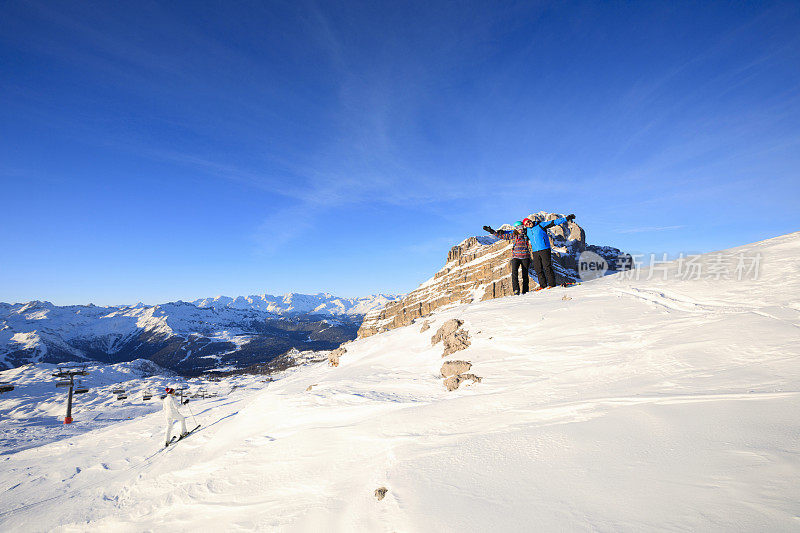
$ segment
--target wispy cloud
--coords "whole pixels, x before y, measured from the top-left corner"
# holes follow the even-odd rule
[[[224,112],[202,114],[200,119],[181,109],[147,119],[184,134],[157,144],[146,135],[96,133],[93,127],[67,124],[73,136],[79,127],[83,141],[112,147],[154,160],[190,169],[194,178],[224,180],[270,196],[270,210],[252,232],[258,251],[270,253],[295,240],[299,229],[311,227],[305,221],[362,206],[410,209],[446,220],[463,219],[466,203],[513,200],[532,191],[569,193],[569,184],[519,174],[488,180],[480,168],[470,166],[468,148],[475,139],[469,136],[463,144],[447,142],[444,151],[434,152],[410,142],[423,129],[435,145],[437,136],[453,135],[447,126],[436,124],[427,113],[432,93],[451,85],[465,63],[490,54],[485,46],[506,21],[516,20],[510,12],[492,10],[488,27],[486,13],[460,14],[454,19],[450,8],[432,8],[430,24],[446,20],[452,32],[444,33],[402,28],[383,34],[380,28],[361,28],[378,46],[366,50],[351,38],[354,12],[327,9],[324,3],[306,0],[298,13],[302,23],[297,30],[336,75],[324,79],[325,94],[336,96],[321,103],[306,101],[308,107],[318,106],[321,121],[301,146],[281,138],[299,135],[294,127],[272,121],[271,107],[263,102],[264,90],[273,99],[271,79],[258,61],[244,50],[204,36],[202,29],[190,21],[176,20],[156,5],[152,7],[159,23],[150,29],[157,42],[181,41],[215,67],[226,64],[232,72],[246,72],[261,82],[257,99],[240,97],[248,92],[230,92],[214,77],[202,76],[181,49],[164,55],[159,47],[138,40],[138,35],[106,30],[77,13],[35,0],[34,11],[50,24],[74,35],[78,46],[64,50],[56,37],[36,44],[40,53],[59,57],[70,63],[103,72],[107,78],[137,86],[137,90],[158,89],[160,95],[173,89],[178,97],[187,85],[226,104]],[[228,153],[197,148],[188,139],[206,140],[208,124],[227,135],[253,140],[250,147]],[[426,55],[415,54],[407,47],[410,38]],[[42,119],[49,117],[51,109],[44,109]]]

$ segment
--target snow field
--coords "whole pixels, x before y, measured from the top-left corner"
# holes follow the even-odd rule
[[[336,369],[322,363],[291,369],[267,386],[254,378],[223,398],[193,401],[190,406],[204,427],[190,438],[160,452],[164,421],[157,412],[0,457],[0,529],[140,531],[165,528],[181,531],[241,530],[320,531],[640,531],[644,530],[745,531],[792,531],[800,527],[800,350],[798,344],[800,280],[796,259],[800,254],[800,234],[793,234],[741,248],[763,256],[760,280],[681,280],[672,275],[637,280],[611,276],[577,286],[455,307],[432,315],[431,329],[420,334],[420,323],[349,343]],[[446,359],[468,360],[482,382],[447,393],[440,377],[442,345],[430,346],[430,337],[449,318],[463,319],[473,344]],[[372,492],[382,485],[389,490],[379,503]]]

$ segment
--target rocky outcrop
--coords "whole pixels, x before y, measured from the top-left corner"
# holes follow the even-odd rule
[[[480,383],[482,380],[482,378],[470,373],[468,374],[459,374],[451,376],[444,380],[444,384],[448,391],[452,391],[457,389],[463,383],[467,381],[472,381],[472,383]]]
[[[451,376],[460,374],[466,372],[470,370],[472,365],[470,362],[464,361],[445,361],[442,366],[440,371],[442,377],[446,378]]]
[[[330,352],[328,356],[329,365],[333,367],[339,367],[339,362],[340,356],[347,352],[346,348],[340,346],[340,347]]]
[[[512,294],[509,263],[511,243],[488,235],[468,238],[450,250],[444,267],[431,278],[401,299],[390,302],[380,310],[367,314],[358,332],[358,337],[362,338],[387,330],[411,324],[414,319],[426,316],[443,307],[508,296]],[[630,264],[630,256],[615,248],[587,245],[585,231],[577,223],[569,222],[548,230],[553,250],[553,263],[558,283],[578,281],[578,257],[585,249],[596,253],[605,259],[611,272],[623,269]],[[559,214],[541,212],[528,216],[541,221],[559,219]],[[530,272],[532,289],[537,287],[535,272]],[[509,225],[500,229],[510,229]]]
[[[460,328],[464,321],[457,319],[451,319],[444,323],[434,335],[431,339],[431,344],[435,345],[440,342],[443,342],[444,348],[443,357],[467,348],[471,343],[468,332]]]
[[[464,323],[462,320],[454,318],[447,321],[442,325],[439,329],[431,338],[431,344],[434,345],[443,340],[445,337],[453,335]]]
[[[385,487],[380,487],[374,491],[374,494],[378,501],[379,501],[383,500],[389,490]]]
[[[471,342],[467,330],[458,330],[449,337],[443,338],[444,350],[442,357],[445,357],[458,351],[463,350],[470,346]]]

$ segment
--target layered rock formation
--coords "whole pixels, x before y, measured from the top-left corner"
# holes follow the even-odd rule
[[[431,278],[403,298],[387,303],[382,309],[368,313],[358,332],[358,337],[364,337],[412,323],[416,318],[423,317],[442,307],[507,296],[512,294],[509,262],[511,242],[487,235],[468,238],[450,250],[444,267]],[[610,273],[630,267],[631,257],[615,248],[586,244],[585,232],[577,223],[570,222],[548,229],[553,250],[553,263],[558,283],[578,281],[578,256],[585,251],[591,251],[606,259]],[[539,221],[547,221],[561,218],[560,214],[541,212],[528,216]],[[531,288],[537,287],[535,272],[531,271]],[[500,229],[511,229],[506,224]]]

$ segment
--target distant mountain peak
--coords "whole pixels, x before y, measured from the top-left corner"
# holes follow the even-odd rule
[[[225,296],[219,296],[212,298],[202,298],[191,302],[199,308],[211,307],[216,309],[225,308],[250,309],[280,315],[290,315],[313,314],[335,316],[345,315],[350,316],[365,315],[373,310],[381,308],[389,301],[396,299],[396,295],[379,294],[362,297],[352,298],[338,297],[326,292],[311,294],[294,293],[290,292],[282,295],[271,295],[267,294],[231,297]]]

